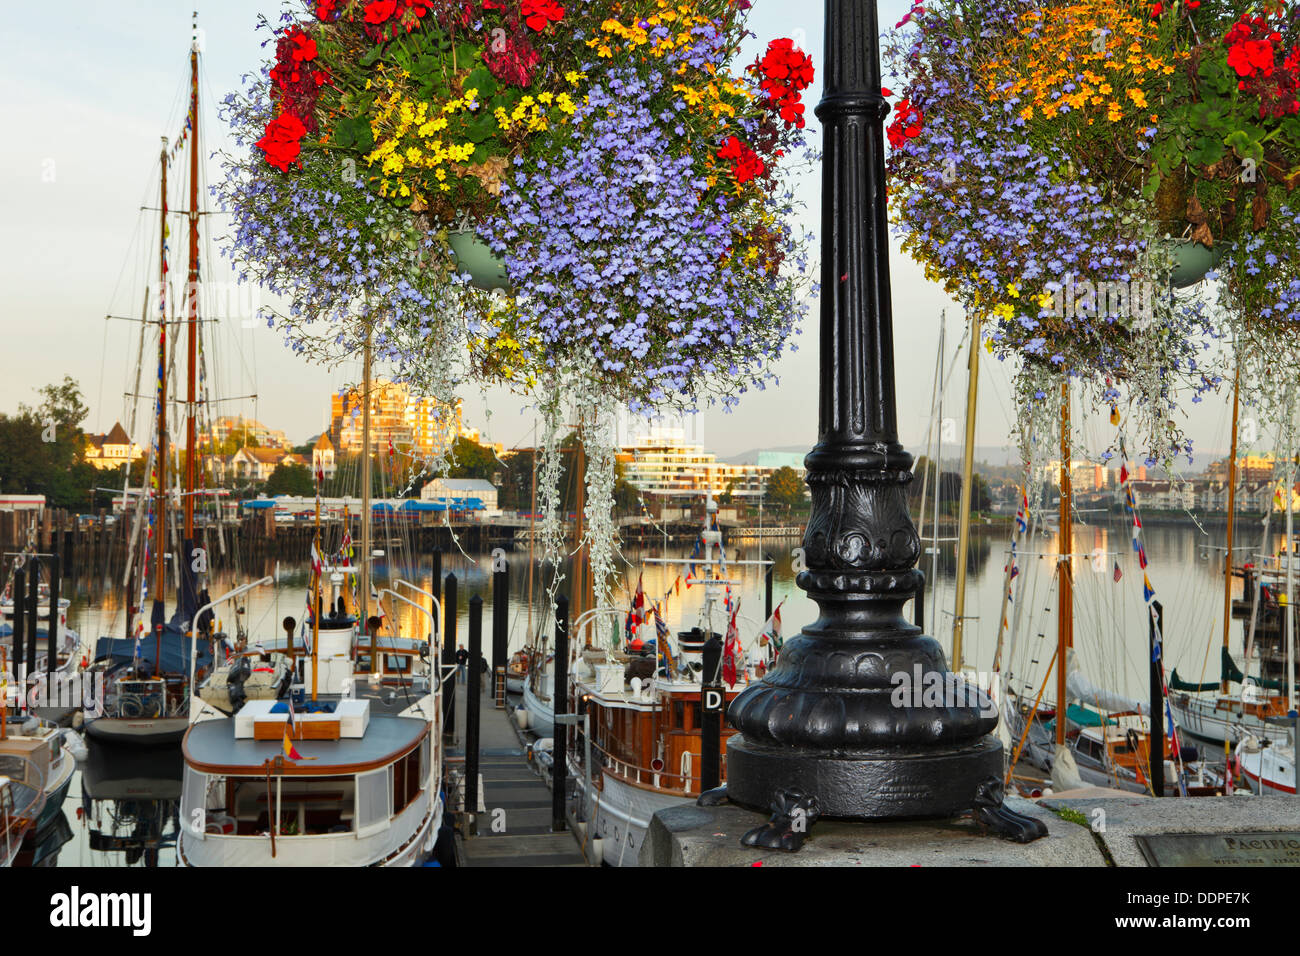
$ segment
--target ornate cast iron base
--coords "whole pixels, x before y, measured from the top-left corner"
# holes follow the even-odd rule
[[[732,801],[752,807],[765,807],[779,790],[796,790],[816,796],[824,816],[851,819],[949,817],[971,809],[978,788],[989,778],[1000,774],[1003,766],[1002,749],[996,738],[983,737],[965,746],[853,753],[763,746],[750,742],[741,733],[730,738],[727,745],[728,795]]]
[[[946,787],[943,792],[948,796],[932,799],[928,806],[947,809],[924,813],[926,817],[956,817],[969,813],[982,832],[1024,844],[1048,835],[1047,827],[1042,821],[1012,811],[1004,805],[1004,791],[1001,779],[1001,747],[996,743],[981,748],[980,761],[994,770],[960,796]],[[798,852],[814,823],[826,812],[818,798],[795,788],[779,788],[771,792],[770,806],[773,812],[768,823],[745,833],[740,840],[743,846]],[[856,819],[873,816],[898,819],[891,811],[899,799],[907,800],[909,809],[917,805],[918,791],[907,791],[905,783],[893,795],[880,793],[880,788],[861,791],[879,812],[867,813],[860,801],[855,812],[825,814]],[[731,802],[735,793],[725,785],[700,794],[697,806],[710,807]],[[896,755],[893,759],[895,768],[903,765],[910,775],[904,778],[916,785],[918,769],[923,773],[934,766],[915,764],[909,767],[902,764],[907,758]],[[850,762],[840,768],[848,780],[854,780],[855,767]],[[873,780],[884,763],[866,768],[867,778]],[[969,755],[960,762],[966,767],[977,767],[976,755]],[[729,742],[728,753],[732,755],[741,738],[735,735]],[[736,803],[753,805],[759,802],[737,798]],[[941,765],[946,771],[957,765],[946,762]],[[824,767],[826,762],[823,757],[819,767]],[[989,761],[988,752],[993,754],[994,760]],[[734,768],[734,756],[728,758]],[[951,762],[952,754],[943,759]]]

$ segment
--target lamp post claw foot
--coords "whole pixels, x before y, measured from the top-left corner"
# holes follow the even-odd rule
[[[1047,835],[1047,826],[1041,821],[1012,811],[1004,805],[1004,788],[1001,780],[991,776],[978,787],[972,813],[973,818],[983,832],[991,831],[997,835],[1021,844],[1026,844]]]
[[[722,805],[728,802],[727,786],[724,784],[721,786],[702,792],[697,799],[696,805],[700,807],[713,807]]]
[[[808,832],[821,815],[817,799],[798,790],[782,789],[774,795],[771,805],[773,812],[768,823],[744,833],[740,843],[745,846],[779,850],[786,852],[796,852],[801,849]]]

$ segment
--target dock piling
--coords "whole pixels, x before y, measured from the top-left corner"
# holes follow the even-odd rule
[[[443,593],[444,625],[442,660],[444,672],[450,667],[451,679],[443,681],[444,727],[444,740],[455,741],[456,664],[457,610],[457,580],[454,573],[449,573],[446,578]]]
[[[502,556],[494,565],[493,581],[492,658],[493,700],[498,708],[504,708],[505,695],[502,688],[497,686],[498,681],[504,684],[505,677],[504,670],[508,663],[509,564]],[[471,648],[470,652],[472,657],[476,652]]]
[[[469,644],[468,681],[466,690],[465,743],[465,814],[466,832],[471,835],[477,835],[478,784],[480,755],[480,734],[482,622],[483,599],[476,593],[469,601]]]
[[[569,644],[568,626],[569,602],[567,596],[560,595],[556,601],[554,668],[554,687],[552,695],[553,713],[558,717],[567,713],[567,671]],[[552,797],[552,832],[559,832],[566,829],[567,758],[566,745],[567,727],[556,721],[553,732]]]

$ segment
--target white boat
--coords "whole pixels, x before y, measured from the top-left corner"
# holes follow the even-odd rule
[[[44,827],[60,812],[76,768],[76,760],[65,744],[65,735],[75,733],[31,716],[24,721],[8,723],[8,733],[0,739],[0,763],[10,756],[30,761],[40,773],[43,783],[44,804],[36,823],[38,830]]]
[[[37,597],[37,617],[41,620],[47,620],[50,616],[50,607],[52,595],[49,583],[43,581],[38,584]],[[0,620],[11,620],[15,612],[15,604],[13,590],[13,581],[12,576],[0,596]],[[61,618],[65,618],[66,612],[71,603],[69,598],[60,597],[58,602]]]
[[[280,699],[248,699],[232,717],[200,697],[193,702],[182,748],[185,765],[177,859],[186,866],[405,866],[422,864],[432,854],[442,823],[441,685],[434,681],[420,697],[355,671],[357,619],[336,613],[313,623],[310,654],[294,655],[290,692]],[[428,660],[439,660],[436,632],[427,649]]]
[[[1293,736],[1287,732],[1283,741],[1261,740],[1248,733],[1237,746],[1236,752],[1242,772],[1247,779],[1253,791],[1259,794],[1284,795],[1294,796],[1297,792],[1295,770],[1295,752]]]
[[[707,551],[684,562],[703,569],[704,600],[698,626],[668,639],[670,655],[661,655],[658,636],[645,643],[634,636],[627,648],[648,647],[645,654],[590,650],[597,642],[584,640],[584,628],[597,632],[599,612],[593,611],[575,621],[570,696],[589,715],[587,740],[571,729],[567,753],[570,772],[576,782],[582,816],[587,822],[592,836],[603,840],[602,861],[614,866],[636,866],[652,817],[658,810],[694,804],[701,791],[702,712],[704,688],[702,649],[709,636],[723,637],[712,628],[729,617],[722,608],[724,588],[740,583],[712,576],[714,566],[727,567],[721,556],[721,533],[709,525],[715,505],[709,497],[701,540]],[[736,683],[722,686],[723,708],[747,687],[749,677],[742,651],[736,663]],[[726,780],[726,742],[737,731],[725,725],[721,727],[719,783]],[[733,563],[768,565],[767,561]]]
[[[1253,695],[1254,685],[1245,684],[1240,695],[1223,694],[1207,697],[1178,692],[1170,693],[1169,706],[1178,726],[1199,739],[1214,744],[1241,742],[1248,734],[1262,741],[1284,742],[1287,738],[1286,728],[1269,720],[1273,718],[1284,716],[1287,710],[1285,698],[1279,695]]]
[[[549,737],[553,735],[554,727],[554,711],[552,702],[554,691],[554,655],[552,653],[543,660],[536,660],[523,686],[523,706],[528,715],[528,729],[541,737]]]
[[[0,754],[0,867],[11,866],[29,833],[34,832],[45,803],[44,782],[41,772],[31,760],[15,754]]]

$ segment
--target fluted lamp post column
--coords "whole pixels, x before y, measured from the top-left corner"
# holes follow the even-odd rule
[[[1001,809],[1003,749],[992,733],[999,718],[987,695],[954,681],[939,643],[903,618],[902,607],[917,591],[920,542],[904,496],[913,463],[897,436],[884,160],[883,122],[890,109],[881,94],[878,21],[875,0],[826,0],[824,95],[815,112],[824,126],[819,439],[805,460],[813,507],[803,541],[805,566],[796,581],[820,607],[820,618],[786,643],[774,668],[733,700],[726,718],[740,733],[728,739],[726,797],[736,803],[778,811],[766,836],[754,830],[746,842],[778,846],[781,813],[856,819],[949,816],[983,805],[997,815],[1014,816]],[[1017,816],[1035,832],[1043,825]]]

